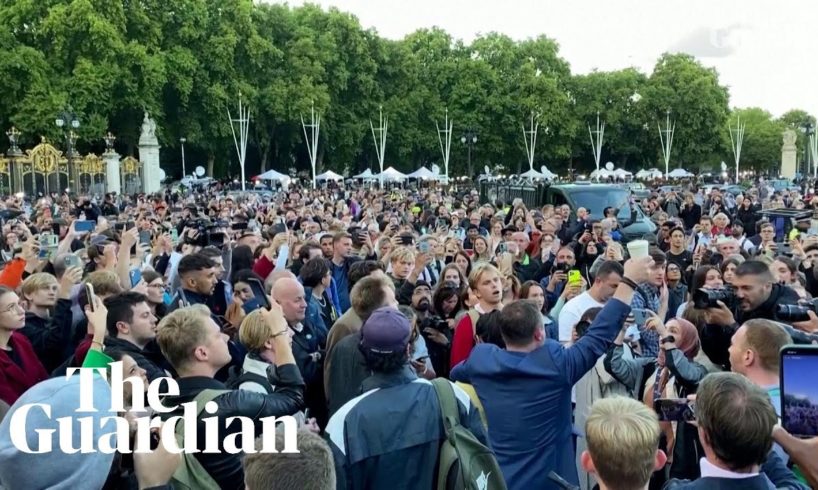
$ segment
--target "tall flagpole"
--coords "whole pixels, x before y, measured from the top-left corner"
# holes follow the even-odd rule
[[[668,179],[669,171],[669,163],[671,154],[673,137],[675,132],[675,120],[671,125],[670,114],[670,108],[666,112],[666,129],[664,129],[657,123],[659,131],[660,142],[662,146],[662,152],[666,167],[665,178]]]
[[[451,142],[453,126],[453,121],[448,120],[448,107],[445,111],[444,128],[442,131],[436,120],[435,122],[437,130],[440,147],[444,164],[446,181],[448,183],[449,175],[449,162]]]
[[[377,156],[380,168],[380,173],[379,175],[381,188],[383,188],[383,178],[384,164],[385,150],[388,128],[388,116],[383,116],[382,106],[379,106],[379,126],[375,128],[370,118],[370,125]],[[378,135],[376,138],[376,131]]]
[[[732,148],[734,153],[736,178],[735,183],[739,184],[739,165],[746,126],[746,122],[742,123],[740,120],[740,116],[737,116],[737,123],[735,128],[731,127],[729,129]]]
[[[593,155],[595,160],[597,180],[599,180],[600,165],[601,157],[601,150],[603,145],[604,139],[605,122],[604,121],[600,123],[600,114],[598,110],[596,116],[596,130],[592,130],[590,124],[588,124],[589,135],[591,142]]]
[[[524,137],[525,148],[530,169],[533,171],[533,166],[535,155],[536,143],[539,124],[540,112],[534,113],[532,110],[530,117],[530,129],[526,130],[521,124]]]
[[[320,133],[320,127],[321,117],[320,113],[316,113],[314,106],[314,101],[311,101],[311,107],[310,124],[306,124],[302,114],[301,117],[301,121],[308,153],[312,169],[312,186],[314,190],[317,184],[316,181],[316,172],[318,144]]]
[[[228,107],[228,116],[230,121],[231,129],[240,165],[241,173],[241,180],[242,190],[245,191],[245,166],[247,143],[249,134],[248,129],[249,129],[250,115],[249,108],[242,104],[242,99],[241,92],[239,92],[239,114],[238,119],[233,119]],[[234,122],[238,124],[239,134],[237,138]]]

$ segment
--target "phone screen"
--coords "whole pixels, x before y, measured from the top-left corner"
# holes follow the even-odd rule
[[[818,386],[813,377],[818,370],[818,346],[789,346],[782,349],[781,353],[780,382],[781,410],[782,426],[791,434],[797,437],[813,437],[818,436]]]
[[[660,421],[665,421],[686,422],[695,420],[695,402],[685,399],[656,399],[654,402],[654,409],[657,414]]]
[[[142,277],[142,271],[139,269],[134,269],[130,271],[130,278],[132,287],[134,287],[141,281]]]
[[[75,231],[83,233],[93,231],[97,225],[94,221],[86,220],[78,220],[74,222],[74,227]]]
[[[252,278],[247,280],[250,286],[253,293],[254,298],[260,307],[261,306],[266,308],[270,308],[269,300],[265,292],[263,284],[257,279]]]

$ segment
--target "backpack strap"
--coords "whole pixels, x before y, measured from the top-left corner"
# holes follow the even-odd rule
[[[267,377],[253,372],[246,371],[236,378],[235,385],[235,389],[240,389],[241,385],[246,382],[252,382],[260,385],[265,388],[268,394],[274,391],[272,384]]]
[[[445,378],[435,378],[432,382],[436,392],[441,410],[441,417],[448,441],[454,445],[454,428],[460,424],[460,417],[456,398],[450,381]]]
[[[472,326],[472,330],[473,340],[475,345],[480,343],[476,330],[478,321],[481,315],[476,309],[472,308],[467,310],[467,314],[471,322]]]
[[[227,390],[205,389],[200,392],[193,400],[196,404],[196,412],[197,418],[202,412],[206,404],[223,394],[228,393],[233,390]],[[181,441],[183,439],[180,439],[183,435],[184,424],[176,422],[175,433],[177,437],[177,441]]]

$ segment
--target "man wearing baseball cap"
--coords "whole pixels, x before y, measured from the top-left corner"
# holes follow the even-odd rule
[[[409,320],[392,306],[376,309],[361,328],[359,348],[372,375],[361,384],[362,394],[343,405],[331,418],[326,429],[336,463],[337,488],[388,488],[396,482],[403,482],[406,489],[427,489],[436,487],[436,469],[443,433],[440,420],[440,407],[435,389],[429,381],[419,379],[409,365],[412,331]],[[463,390],[452,384],[457,399],[461,425],[469,429],[484,444],[486,439],[480,416]]]

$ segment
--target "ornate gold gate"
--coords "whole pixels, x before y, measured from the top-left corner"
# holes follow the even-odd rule
[[[22,190],[33,195],[39,193],[60,192],[69,186],[69,169],[67,160],[60,151],[48,143],[43,138],[41,143],[31,150],[27,150],[25,157],[14,160],[18,168],[20,181]]]
[[[142,190],[141,166],[139,161],[132,156],[128,156],[121,161],[121,186],[122,194],[132,195],[141,192]]]
[[[0,157],[0,195],[10,195],[14,190],[14,184],[12,176],[12,160],[6,158]]]
[[[100,195],[105,193],[106,186],[105,163],[102,158],[94,154],[88,154],[83,159],[78,161],[75,165],[75,174],[79,193],[87,193]]]

